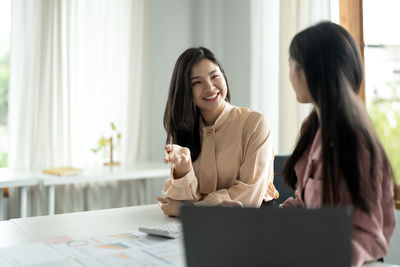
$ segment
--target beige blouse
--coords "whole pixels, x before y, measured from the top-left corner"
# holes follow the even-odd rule
[[[163,188],[163,194],[169,198],[179,200],[190,200],[199,201],[198,204],[216,205],[225,200],[234,200],[239,201],[245,206],[260,206],[263,200],[268,201],[278,197],[279,195],[273,184],[274,173],[273,168],[273,162],[274,156],[268,121],[263,114],[246,108],[236,107],[226,103],[225,107],[213,126],[202,127],[202,149],[200,155],[193,164],[193,169],[186,175],[179,179],[167,178]]]

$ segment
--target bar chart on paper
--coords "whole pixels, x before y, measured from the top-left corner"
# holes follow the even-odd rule
[[[137,231],[127,232],[127,233],[103,235],[76,239],[68,239],[65,243],[65,238],[62,242],[50,244],[59,252],[74,259],[85,266],[168,266],[184,266],[183,260],[184,258],[182,240],[178,239],[174,240],[170,240],[147,235]]]

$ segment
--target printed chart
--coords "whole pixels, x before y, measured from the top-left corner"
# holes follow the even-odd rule
[[[117,266],[139,266],[143,267],[162,266],[184,266],[183,242],[180,238],[172,240],[148,235],[138,231],[133,231],[120,234],[114,234],[84,238],[74,240],[72,239],[65,242],[55,243],[51,244],[57,251],[66,255],[76,260],[86,266],[110,267]]]

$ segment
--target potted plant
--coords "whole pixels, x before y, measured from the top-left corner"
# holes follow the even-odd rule
[[[114,161],[114,154],[116,146],[116,145],[120,143],[121,137],[121,132],[117,130],[116,126],[112,121],[110,124],[111,129],[111,133],[108,137],[103,136],[98,140],[96,148],[91,149],[92,152],[96,153],[100,151],[103,151],[105,156],[109,155],[108,161],[103,164],[109,166],[115,165],[119,165],[121,163],[117,161]]]

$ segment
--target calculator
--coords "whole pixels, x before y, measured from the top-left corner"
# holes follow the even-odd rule
[[[173,222],[175,223],[170,223],[165,225],[152,227],[139,227],[139,231],[152,235],[160,236],[170,238],[177,239],[175,238],[180,238],[183,236],[183,232],[182,225],[180,222]]]

